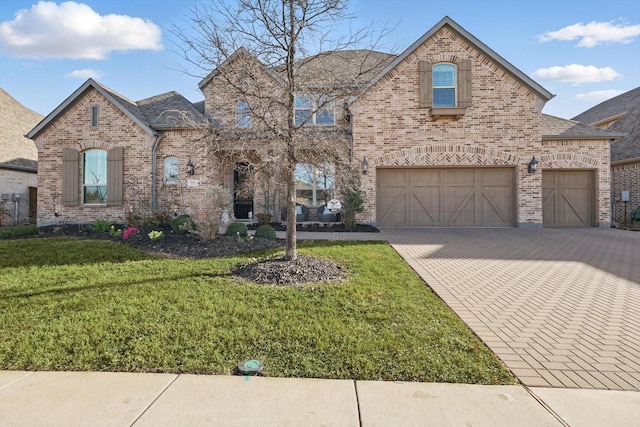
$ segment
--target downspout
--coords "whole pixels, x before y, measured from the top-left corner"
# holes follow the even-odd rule
[[[155,213],[157,212],[157,158],[157,151],[160,141],[164,135],[163,133],[154,133],[155,139],[154,143],[152,147],[152,164],[151,168],[152,182],[152,212]]]

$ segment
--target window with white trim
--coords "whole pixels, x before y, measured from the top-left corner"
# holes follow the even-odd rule
[[[174,157],[167,157],[164,162],[164,180],[165,184],[170,185],[174,185],[178,183],[179,177],[179,162],[178,158]]]
[[[300,163],[296,165],[296,172],[295,176],[296,182],[296,203],[311,206],[315,206],[325,204],[334,197],[335,177],[335,167],[333,163],[320,163],[316,165],[307,163]]]
[[[295,124],[300,125],[311,126],[315,125],[320,126],[331,126],[335,124],[334,109],[335,102],[333,98],[327,95],[296,94],[295,97],[294,108],[295,106]]]
[[[432,72],[433,107],[437,108],[456,107],[456,67],[454,64],[446,63],[433,64]]]
[[[107,200],[107,151],[100,149],[91,149],[83,152],[83,204],[105,204]]]

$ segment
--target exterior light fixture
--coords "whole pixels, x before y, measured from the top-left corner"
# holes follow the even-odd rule
[[[536,172],[537,168],[537,165],[539,162],[535,157],[534,155],[531,160],[528,164],[528,173],[532,174]]]
[[[192,175],[196,174],[195,173],[195,167],[191,159],[189,159],[186,166],[187,166],[187,174]]]
[[[368,173],[368,162],[366,158],[367,157],[364,157],[362,163],[362,174],[365,175]]]

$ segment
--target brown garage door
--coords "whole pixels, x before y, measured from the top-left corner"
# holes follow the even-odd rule
[[[466,227],[515,226],[514,180],[514,170],[510,168],[461,168],[439,169],[420,168],[406,169],[377,169],[377,221],[379,225],[396,226],[435,226]]]
[[[542,173],[543,199],[543,227],[589,227],[595,225],[594,184],[594,172],[586,170],[577,171],[545,170]]]

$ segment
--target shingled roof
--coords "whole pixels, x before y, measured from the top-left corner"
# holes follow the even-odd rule
[[[7,93],[0,87],[0,119],[2,123],[0,127],[0,168],[33,172],[37,172],[37,165],[38,153],[35,144],[29,139],[24,136],[29,130],[42,120],[43,116],[25,107]]]
[[[29,132],[27,136],[32,139],[45,129],[49,123],[65,111],[83,94],[90,88],[94,88],[119,108],[132,120],[148,133],[153,134],[158,130],[162,130],[178,128],[192,128],[197,124],[201,124],[207,121],[193,104],[176,92],[170,92],[135,102],[121,95],[115,91],[92,79],[88,79],[85,83],[72,94],[41,122]]]
[[[640,87],[638,87],[601,103],[572,118],[572,120],[590,124],[596,124],[603,121],[620,116],[639,106],[640,106]]]
[[[624,135],[611,144],[611,162],[614,163],[640,159],[640,87],[639,87],[603,102],[580,114],[573,119],[587,123],[596,123],[618,117],[618,118],[612,125],[608,127],[609,130]]]
[[[545,114],[542,114],[541,130],[543,140],[572,139],[615,139],[623,137],[623,134],[610,130],[600,128],[590,125]]]

